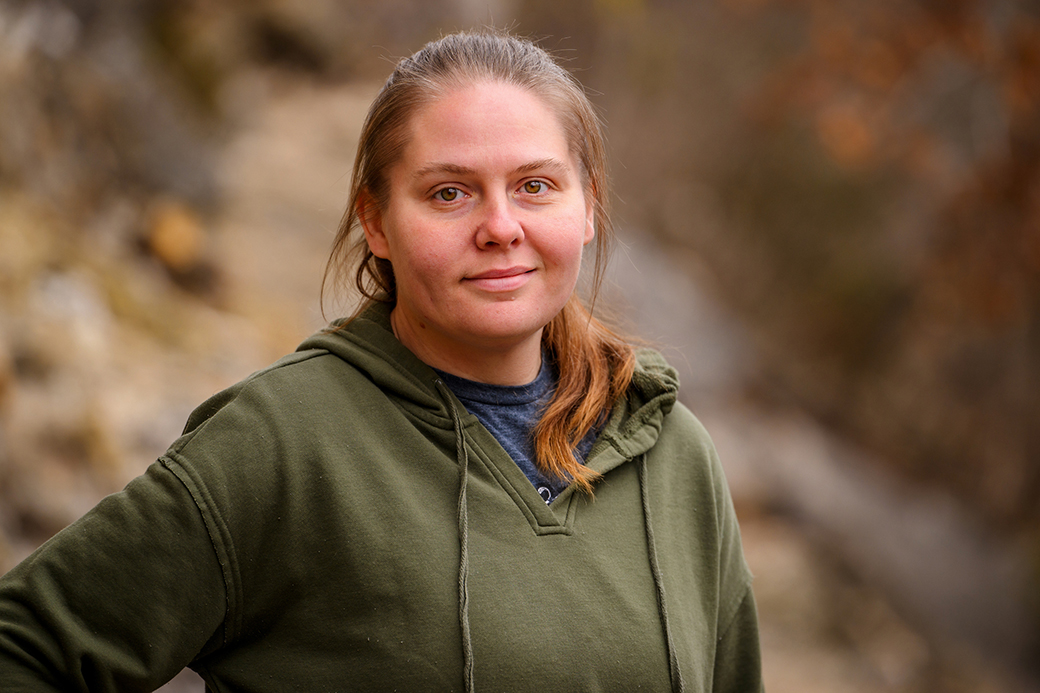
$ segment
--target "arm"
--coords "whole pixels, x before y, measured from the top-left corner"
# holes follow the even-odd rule
[[[713,691],[735,693],[757,693],[764,690],[761,667],[757,613],[753,594],[749,586],[744,598],[741,602],[736,613],[724,631],[720,631],[719,639],[717,644],[713,680]]]
[[[221,644],[226,601],[222,571],[198,508],[181,482],[162,465],[156,464],[121,492],[108,497],[76,523],[68,527],[0,579],[0,676],[4,691],[151,691],[172,677],[193,659]]]
[[[764,691],[757,611],[751,583],[752,576],[744,558],[739,525],[726,479],[716,452],[712,449],[711,454],[717,511],[719,515],[720,579],[720,600],[722,607],[719,614],[712,689],[717,693],[760,693]]]

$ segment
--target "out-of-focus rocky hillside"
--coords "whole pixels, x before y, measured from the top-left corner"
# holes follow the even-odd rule
[[[839,80],[822,69],[775,73],[804,44],[823,50],[838,18],[854,29],[837,43],[856,47],[856,13],[815,17],[796,2],[779,11],[768,2],[705,3],[699,10],[665,2],[384,2],[0,0],[0,572],[137,474],[177,436],[189,411],[209,395],[275,359],[324,322],[317,300],[325,254],[342,209],[359,121],[391,62],[441,31],[491,21],[546,38],[597,93],[614,147],[623,239],[605,299],[621,307],[638,333],[657,343],[682,370],[684,397],[715,437],[733,486],[761,611],[767,683],[771,691],[1012,692],[1037,690],[1025,665],[1036,650],[1034,532],[1035,454],[1022,423],[1036,405],[1030,319],[999,334],[958,331],[962,323],[922,319],[926,334],[912,333],[928,290],[914,292],[911,271],[877,290],[875,271],[888,278],[891,246],[911,269],[928,263],[920,226],[940,213],[956,181],[913,197],[886,196],[902,174],[869,168],[854,109],[817,118],[841,163],[834,165],[800,127],[800,101],[780,127],[760,114],[782,110],[766,86],[786,77],[797,86]],[[958,357],[968,359],[967,377],[1021,378],[1020,390],[983,392],[979,412],[964,397],[974,380],[947,407],[948,370]],[[893,405],[869,392],[869,381],[897,382],[908,368]],[[843,347],[869,336],[862,351],[897,356],[857,363]],[[1009,296],[1029,295],[1032,278],[1018,268]],[[971,423],[996,418],[996,433],[971,439]],[[880,242],[869,234],[880,218],[901,224]],[[202,690],[187,673],[167,690]],[[983,469],[995,491],[971,492]],[[889,314],[879,295],[914,308]],[[852,267],[836,299],[830,289]],[[824,34],[805,39],[806,21]],[[877,445],[897,421],[891,445]],[[333,300],[326,308],[330,318],[344,309]],[[943,267],[966,271],[955,255]],[[933,55],[938,74],[953,70]],[[1010,448],[1007,465],[991,461]]]
[[[119,488],[176,436],[189,410],[204,398],[293,347],[301,337],[321,324],[317,296],[325,251],[343,195],[320,195],[345,188],[350,148],[362,106],[346,95],[342,111],[292,113],[255,111],[293,81],[350,73],[380,62],[379,50],[332,50],[353,32],[415,44],[431,31],[418,10],[414,20],[384,34],[352,18],[347,4],[115,2],[4,1],[0,5],[0,392],[1,562],[5,567],[90,507],[99,495]],[[343,134],[342,149],[328,153],[329,141],[313,141],[305,152],[283,136],[309,132],[326,120],[336,120]],[[369,24],[397,27],[377,12],[364,14]],[[320,164],[334,154],[333,171]],[[334,35],[322,35],[322,27],[337,27]]]

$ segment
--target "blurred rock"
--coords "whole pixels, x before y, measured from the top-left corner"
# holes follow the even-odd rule
[[[185,204],[173,199],[166,198],[155,201],[149,209],[145,243],[148,250],[162,265],[177,284],[197,294],[218,300],[221,273],[211,257],[209,250],[208,235],[198,214]]]
[[[33,195],[39,203],[56,205],[65,216],[86,219],[114,193],[141,195],[172,192],[203,205],[213,200],[206,159],[211,132],[204,116],[179,97],[176,83],[161,66],[152,62],[147,37],[141,30],[142,15],[129,12],[123,6],[90,1],[78,2],[71,7],[56,0],[38,0],[18,3],[0,3],[0,89],[6,96],[0,103],[0,180]]]
[[[173,201],[164,200],[157,203],[151,213],[151,222],[148,234],[148,248],[167,268],[176,273],[184,273],[201,263],[204,251],[204,235],[199,217],[185,206]]]
[[[765,414],[747,408],[707,416],[737,493],[748,478],[764,506],[777,508],[803,522],[862,579],[882,588],[916,624],[941,641],[968,644],[1016,668],[1030,664],[1037,632],[1028,610],[1031,589],[1029,556],[1023,547],[998,539],[952,497],[935,491],[925,492],[881,471],[881,466],[811,422],[788,413]]]

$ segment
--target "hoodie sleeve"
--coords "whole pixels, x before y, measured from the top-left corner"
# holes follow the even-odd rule
[[[713,678],[713,692],[718,693],[752,693],[764,691],[762,675],[757,613],[753,592],[749,586],[734,616],[723,632],[720,633],[717,645]]]
[[[716,486],[715,490],[719,514],[720,568],[720,608],[712,687],[713,693],[757,693],[764,690],[762,671],[757,611],[751,583],[752,576],[744,558],[739,526],[732,499],[721,464],[713,447],[711,458]]]
[[[158,462],[120,492],[103,499],[93,510],[50,540],[0,580],[0,680],[4,691],[152,691],[178,673],[183,667],[221,642],[226,605],[223,575],[200,512],[180,480]]]

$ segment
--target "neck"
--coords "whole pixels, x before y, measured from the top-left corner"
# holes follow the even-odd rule
[[[465,379],[495,385],[523,385],[535,380],[541,367],[541,330],[518,343],[503,345],[474,344],[470,345],[453,342],[448,345],[425,331],[420,332],[407,320],[400,320],[396,307],[390,315],[390,321],[395,337],[427,365]]]

